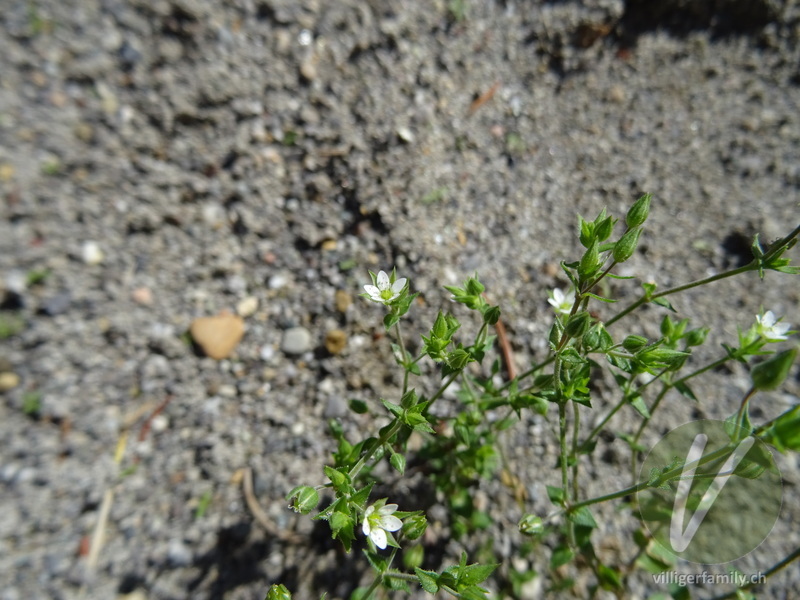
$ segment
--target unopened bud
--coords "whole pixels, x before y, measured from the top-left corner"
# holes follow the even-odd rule
[[[645,194],[638,199],[629,210],[626,216],[626,223],[629,229],[633,229],[642,225],[646,220],[650,211],[651,194]]]
[[[615,262],[622,263],[628,260],[633,254],[638,244],[642,229],[640,228],[634,228],[626,232],[619,241],[616,242],[612,255]]]

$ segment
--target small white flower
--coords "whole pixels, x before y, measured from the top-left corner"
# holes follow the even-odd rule
[[[574,300],[566,296],[560,288],[555,288],[550,294],[550,298],[548,298],[548,302],[552,305],[557,313],[567,315],[571,312]]]
[[[780,323],[781,319],[777,319],[772,311],[768,311],[762,315],[756,315],[756,327],[758,334],[768,342],[778,342],[788,339],[787,333],[792,325],[785,323]]]
[[[390,279],[386,272],[381,269],[378,274],[375,281],[376,285],[364,285],[364,289],[372,301],[387,304],[398,298],[405,287],[407,280],[406,278],[399,278],[394,283],[390,283]]]
[[[380,505],[382,500],[366,508],[362,528],[364,535],[368,536],[377,547],[381,549],[385,549],[387,545],[387,536],[386,532],[393,532],[399,530],[403,525],[401,520],[392,514],[398,509],[398,504],[392,504]]]

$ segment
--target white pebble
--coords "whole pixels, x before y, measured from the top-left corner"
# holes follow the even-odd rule
[[[81,257],[84,263],[88,265],[98,265],[103,261],[104,255],[98,243],[92,240],[87,240],[82,244],[81,251]]]

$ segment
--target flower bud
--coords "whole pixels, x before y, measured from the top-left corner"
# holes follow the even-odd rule
[[[571,316],[566,323],[565,330],[568,336],[575,338],[580,338],[588,331],[592,323],[591,316],[587,311],[583,311]]]
[[[642,229],[640,228],[634,228],[626,232],[619,241],[617,241],[614,247],[612,255],[615,262],[620,263],[627,261],[633,254],[637,246]]]
[[[293,503],[290,506],[294,511],[303,514],[307,514],[314,510],[319,502],[319,496],[316,490],[309,486],[298,486],[289,493],[286,498]]]
[[[420,544],[404,549],[403,556],[403,564],[406,569],[412,570],[421,566],[424,559],[424,547]]]
[[[422,536],[425,532],[427,527],[427,521],[424,515],[418,515],[420,514],[407,517],[404,521],[402,531],[406,539],[411,540],[415,540]]]
[[[292,596],[291,594],[285,586],[281,584],[273,584],[269,589],[267,594],[264,600],[291,600]]]
[[[633,229],[642,225],[647,218],[650,210],[651,194],[643,194],[633,205],[629,210],[626,216],[626,223],[629,229]]]
[[[686,335],[686,341],[689,346],[698,346],[703,344],[709,332],[709,328],[704,327],[690,330]]]
[[[647,345],[648,341],[646,337],[635,335],[628,335],[622,343],[624,349],[630,352],[635,352]]]
[[[776,389],[781,385],[788,375],[790,369],[797,355],[797,348],[793,348],[782,352],[759,364],[753,367],[751,371],[751,378],[753,383],[753,387],[761,391],[771,391]]]
[[[532,514],[528,514],[523,517],[519,523],[519,530],[523,535],[534,536],[540,535],[544,533],[544,524],[541,518]]]

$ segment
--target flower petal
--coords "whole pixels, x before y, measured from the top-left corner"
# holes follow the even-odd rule
[[[378,509],[378,513],[381,515],[390,515],[395,512],[398,508],[398,504],[387,504]]]
[[[389,289],[390,287],[389,277],[385,271],[381,270],[378,274],[376,279],[376,283],[377,287],[381,290]]]
[[[369,536],[372,531],[372,528],[369,519],[365,518],[362,525],[362,532],[363,532],[365,536]]]
[[[399,530],[403,526],[402,521],[398,518],[394,516],[390,515],[385,515],[378,518],[378,523],[381,529],[388,531],[395,531]]]
[[[391,286],[391,288],[394,293],[399,295],[400,291],[401,293],[405,287],[408,278],[400,278],[395,281]]]
[[[385,549],[387,545],[387,538],[386,534],[384,530],[379,528],[371,531],[369,535],[370,538],[377,547],[381,549]]]

